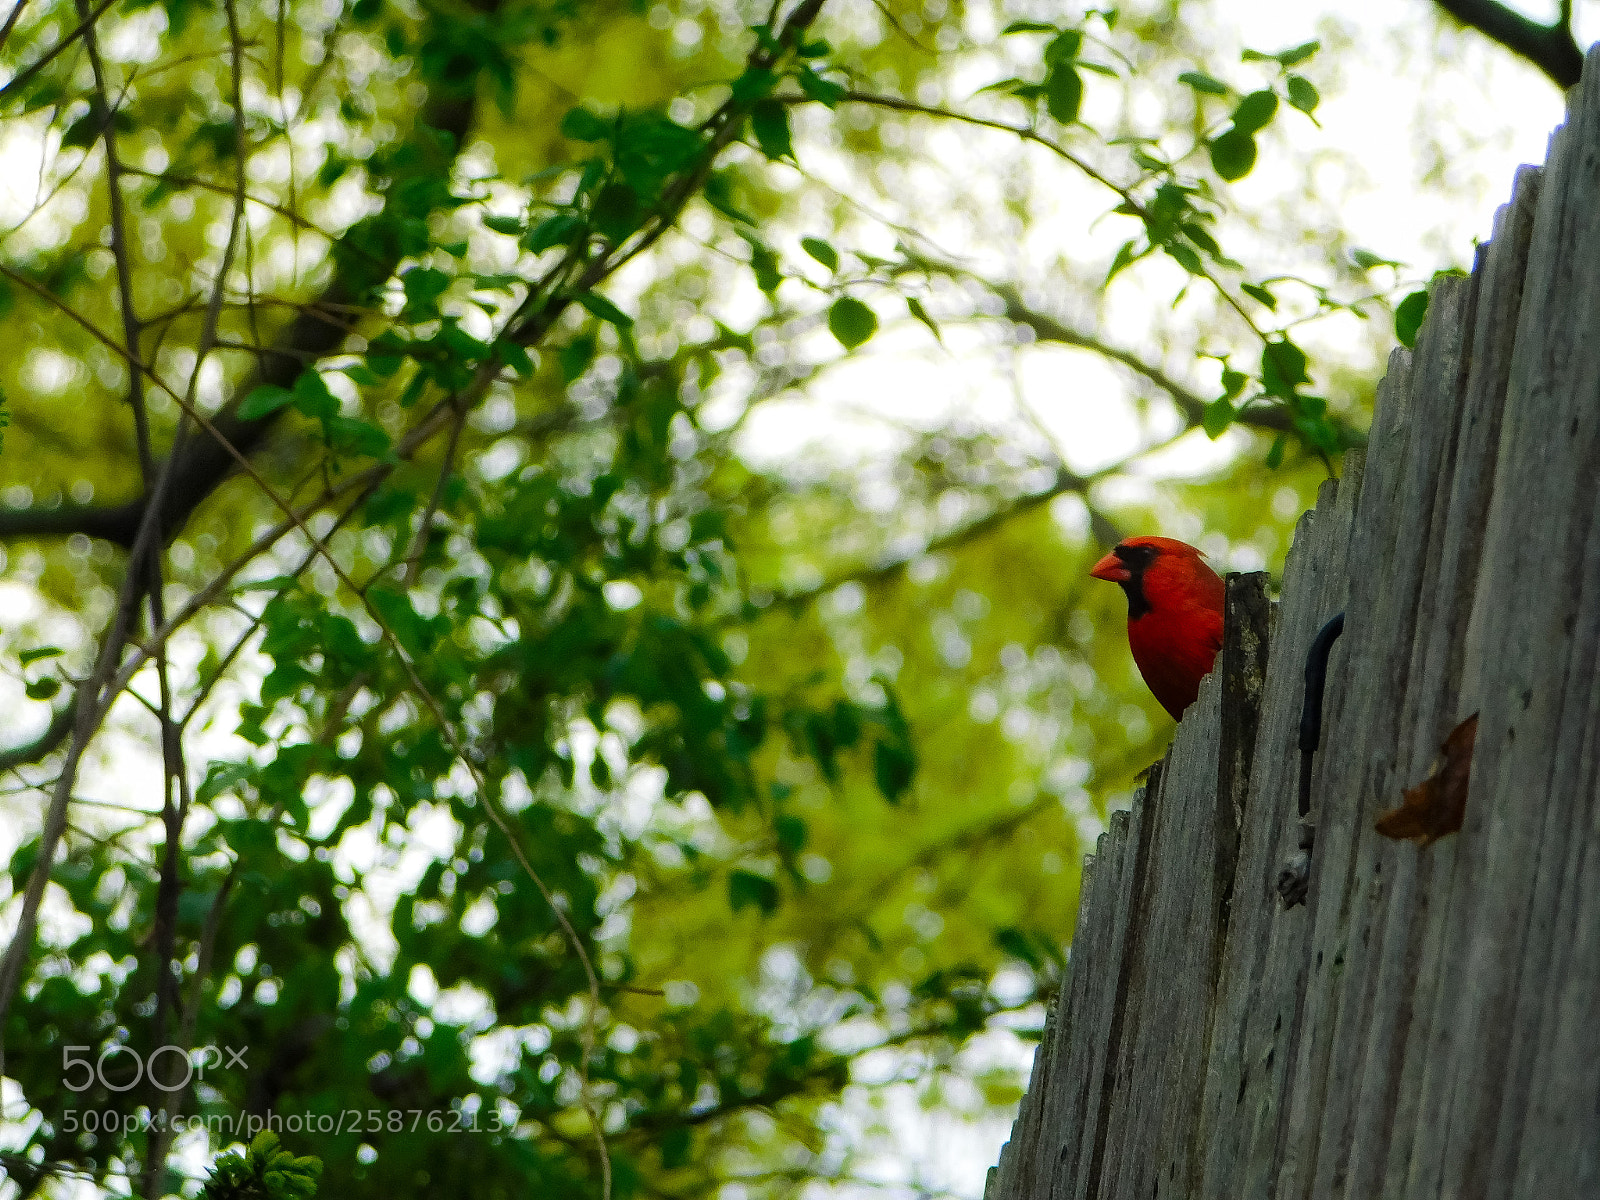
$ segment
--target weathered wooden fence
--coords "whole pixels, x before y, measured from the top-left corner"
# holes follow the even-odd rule
[[[987,1200],[1353,1197],[1600,1197],[1600,54],[1592,54],[1543,170],[1523,169],[1470,278],[1439,283],[1415,355],[1397,350],[1381,387],[1365,463],[1353,454],[1298,528],[1276,611],[1269,616],[1258,578],[1230,580],[1233,617],[1223,661],[1182,723],[1169,756],[1130,812],[1116,814],[1086,870],[1069,981],[1050,1019],[1019,1116],[986,1191]],[[1324,620],[1343,609],[1348,622],[1330,662],[1325,720],[1312,791],[1316,838],[1307,905],[1284,911],[1274,891],[1278,869],[1296,847],[1297,734],[1306,648]],[[1473,712],[1480,714],[1463,829],[1423,849],[1377,835],[1373,819],[1427,774],[1445,734]]]

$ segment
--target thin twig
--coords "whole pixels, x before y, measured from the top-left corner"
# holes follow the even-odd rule
[[[155,171],[124,164],[124,173],[173,184],[181,188],[195,188],[233,197],[236,193],[235,186],[218,184],[198,176],[184,175],[169,171]],[[291,208],[264,197],[247,193],[246,198],[252,204],[271,212],[289,222],[295,227],[315,234],[331,243],[339,241],[339,237],[300,215]],[[350,247],[351,252],[376,263],[375,258],[360,247]]]
[[[4,47],[28,3],[28,0],[17,0],[0,31],[0,51]]]
[[[1131,189],[1117,182],[1083,158],[1030,125],[1022,125],[978,116],[882,94],[851,90],[842,95],[841,100],[957,122],[1007,133],[1045,148],[1072,165],[1087,177],[1112,192],[1136,215],[1149,226],[1151,222],[1148,210]],[[1202,262],[1198,274],[1211,285],[1219,297],[1263,344],[1269,340],[1267,333],[1261,329],[1240,302]],[[801,104],[810,102],[809,97],[785,95],[775,98],[784,103]]]
[[[155,659],[159,701],[155,711],[158,721],[163,768],[162,811],[164,846],[160,862],[153,931],[155,1007],[152,1023],[153,1043],[163,1044],[175,991],[172,969],[175,955],[177,913],[181,889],[179,877],[183,814],[179,793],[186,790],[184,756],[173,718],[172,694],[167,655],[163,649]],[[94,23],[86,0],[77,0],[85,47],[94,79],[92,109],[98,118],[105,153],[110,236],[126,355],[130,362],[142,362],[141,327],[133,297],[133,269],[129,252],[115,119]],[[154,485],[156,470],[151,443],[143,374],[136,370],[128,371],[129,406],[133,414],[142,485],[147,492]],[[143,578],[152,627],[159,627],[164,621],[162,543],[158,524],[149,556],[128,563],[129,575]],[[155,1195],[157,1167],[152,1164],[146,1191]]]
[[[167,829],[167,847],[163,862],[156,917],[161,970],[158,982],[155,1034],[158,1044],[165,1037],[168,1004],[176,1001],[171,973],[181,881],[178,876],[182,831],[193,799],[182,748],[182,726],[173,723],[164,649],[156,657],[161,681],[161,716],[167,776],[176,782],[177,797],[169,796],[164,818]],[[178,457],[174,450],[184,442],[197,400],[202,369],[216,342],[226,282],[232,269],[246,210],[245,113],[242,91],[243,42],[234,0],[224,0],[231,53],[231,103],[234,115],[235,192],[229,233],[207,307],[187,391],[187,399],[162,474],[174,472]],[[161,1194],[160,1182],[174,1136],[178,1094],[166,1091],[157,1102],[168,1118],[159,1124],[146,1164],[146,1192],[153,1197]],[[151,606],[153,625],[162,625],[158,570],[153,568]],[[158,534],[151,557],[159,565],[161,544],[158,508],[155,519]],[[182,1040],[181,1050],[188,1052],[188,1040]],[[108,155],[114,145],[107,139]],[[146,492],[151,491],[147,475]]]
[[[102,0],[99,4],[82,19],[78,27],[71,31],[35,62],[15,76],[0,89],[0,102],[12,93],[24,87],[44,68],[80,37],[85,37],[98,19],[117,0]],[[7,34],[16,16],[20,14],[22,3],[19,3],[6,30]]]
[[[439,509],[445,488],[452,473],[454,458],[467,415],[459,408],[453,421],[436,482],[415,533],[413,544],[405,559],[404,587],[408,590],[415,586],[420,572],[422,558],[426,550],[435,516]]]

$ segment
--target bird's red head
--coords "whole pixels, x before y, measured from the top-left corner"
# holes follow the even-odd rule
[[[1142,584],[1146,574],[1155,566],[1157,575],[1188,576],[1198,571],[1216,579],[1196,548],[1176,539],[1154,536],[1139,536],[1125,539],[1095,564],[1090,573],[1093,577],[1123,585],[1132,603],[1137,595],[1142,596]]]
[[[1129,642],[1135,661],[1155,696],[1175,719],[1196,698],[1200,679],[1209,672],[1221,643],[1224,586],[1194,547],[1174,539],[1144,535],[1124,540],[1092,567],[1091,576],[1119,584],[1127,596],[1129,607]]]

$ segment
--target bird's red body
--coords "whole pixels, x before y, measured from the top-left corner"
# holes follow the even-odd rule
[[[1152,693],[1175,720],[1196,699],[1201,679],[1209,673],[1222,644],[1224,583],[1193,547],[1175,539],[1145,536],[1126,539],[1096,564],[1090,575],[1122,585],[1129,602],[1128,636],[1133,658]]]

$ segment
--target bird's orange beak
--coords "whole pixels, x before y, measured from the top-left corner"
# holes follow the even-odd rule
[[[1099,560],[1090,572],[1091,577],[1117,583],[1128,582],[1133,575],[1114,550]]]

